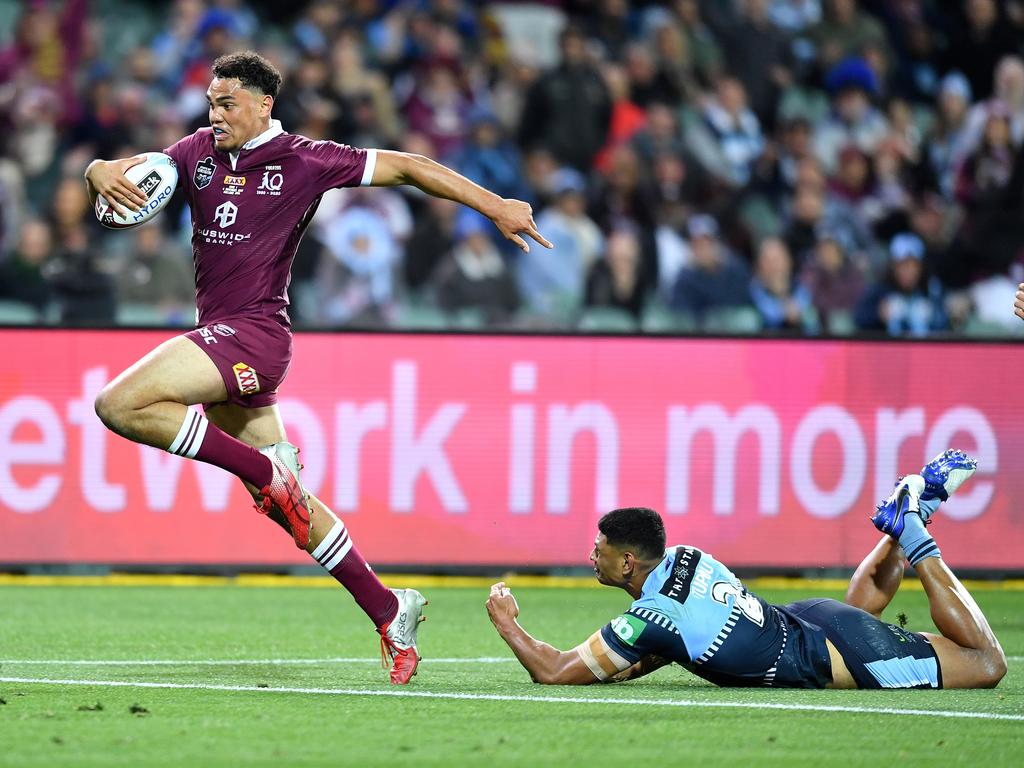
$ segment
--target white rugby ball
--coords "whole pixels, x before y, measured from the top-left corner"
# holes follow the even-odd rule
[[[138,226],[151,219],[165,207],[172,197],[178,181],[178,174],[175,162],[170,156],[159,152],[144,153],[145,161],[128,169],[125,175],[129,181],[137,185],[147,197],[147,203],[138,212],[129,210],[124,204],[120,205],[127,212],[125,216],[118,215],[102,195],[98,195],[95,206],[95,215],[103,226],[112,229],[125,229]]]

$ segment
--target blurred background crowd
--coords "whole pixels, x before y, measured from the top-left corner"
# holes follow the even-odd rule
[[[1010,312],[1015,287],[1024,274],[1024,0],[728,0],[512,2],[479,3],[468,0],[319,0],[291,3],[202,0],[138,3],[122,0],[0,1],[0,323],[188,325],[194,321],[189,215],[180,195],[153,223],[129,232],[107,232],[94,220],[81,177],[87,162],[161,149],[207,123],[205,93],[214,57],[250,46],[273,60],[285,77],[273,114],[291,132],[367,147],[396,148],[433,157],[502,195],[531,201],[539,229],[556,247],[517,252],[478,214],[407,188],[334,190],[325,197],[295,259],[291,296],[295,327],[496,328],[668,332],[999,336],[1023,326]]]

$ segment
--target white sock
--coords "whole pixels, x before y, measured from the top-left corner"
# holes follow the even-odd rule
[[[314,559],[329,572],[342,562],[353,546],[353,542],[341,520],[336,520],[329,532],[311,554]]]
[[[189,458],[195,458],[206,434],[209,423],[206,417],[194,409],[188,408],[185,418],[175,438],[168,449],[170,453]]]

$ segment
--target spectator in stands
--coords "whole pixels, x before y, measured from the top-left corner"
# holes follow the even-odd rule
[[[587,216],[585,195],[586,185],[583,175],[571,168],[561,168],[552,176],[551,187],[554,197],[553,203],[536,218],[537,226],[553,244],[553,251],[559,255],[556,259],[538,249],[518,254],[516,266],[519,284],[526,304],[535,312],[542,314],[555,311],[560,307],[579,306],[582,294],[584,277],[603,248],[603,235],[595,222]]]
[[[6,261],[0,261],[0,299],[18,301],[32,306],[41,312],[45,310],[51,299],[52,293],[51,288],[44,274],[44,265],[52,252],[52,234],[48,225],[42,219],[27,219],[22,225],[16,248]]]
[[[844,59],[829,71],[826,82],[832,101],[832,112],[828,119],[819,125],[814,136],[815,152],[827,172],[831,174],[836,169],[839,152],[846,146],[854,145],[867,154],[872,154],[880,141],[888,134],[888,125],[884,116],[872,103],[871,99],[879,91],[876,75],[862,58]]]
[[[800,33],[811,28],[821,21],[822,13],[820,0],[771,0],[768,4],[768,16],[772,24],[785,33],[791,35]]]
[[[607,141],[594,160],[594,167],[601,172],[608,170],[612,151],[617,147],[632,140],[647,122],[647,112],[631,100],[629,81],[624,68],[617,64],[606,63],[601,69],[611,100],[611,113]]]
[[[849,205],[828,195],[817,164],[812,160],[802,162],[796,189],[789,209],[783,235],[799,271],[817,242],[818,233],[823,229],[834,232],[841,238],[847,249],[848,256],[861,266],[882,262],[876,252],[876,244],[871,233]]]
[[[750,305],[749,284],[749,273],[745,265],[725,247],[719,238],[719,228],[715,219],[705,213],[691,216],[687,226],[691,253],[691,263],[680,271],[673,292],[671,307],[676,311],[692,315],[698,320],[703,320],[708,313],[718,310]]]
[[[991,102],[989,116],[981,146],[964,161],[957,179],[957,198],[966,214],[959,236],[959,243],[964,249],[963,258],[970,263],[971,280],[1006,273],[1011,263],[1020,258],[1024,240],[1024,223],[1021,218],[1024,183],[1024,146],[1013,147],[1008,115],[999,102]]]
[[[186,325],[191,316],[194,320],[194,280],[189,252],[166,239],[157,221],[152,221],[133,231],[126,261],[119,266],[116,276],[118,295],[120,303],[149,304],[158,308],[168,322]]]
[[[747,106],[746,95],[742,84],[734,78],[723,77],[718,80],[715,98],[709,100],[703,111],[701,124],[690,131],[688,138],[690,148],[706,172],[730,188],[740,189],[750,181],[753,165],[765,147],[758,117]]]
[[[992,74],[997,64],[1004,56],[1017,52],[1019,40],[1015,38],[1013,29],[1002,16],[996,0],[963,0],[963,21],[954,17],[950,42],[947,51],[948,69],[956,68],[964,72],[975,95],[980,98],[987,98],[992,92]]]
[[[956,174],[960,164],[970,151],[970,140],[967,128],[967,116],[972,97],[969,81],[957,70],[946,75],[941,82],[938,95],[936,121],[932,132],[926,143],[924,154],[931,172],[935,176],[937,187],[948,200],[954,196]]]
[[[774,130],[776,107],[781,91],[792,82],[790,47],[787,37],[772,24],[769,15],[768,0],[741,0],[741,14],[738,23],[725,28],[721,36],[728,70],[743,86],[751,109],[768,131]]]
[[[495,115],[488,109],[477,107],[470,113],[470,131],[467,141],[455,162],[457,169],[468,178],[503,197],[521,199],[529,196],[520,172],[521,162],[517,148],[504,137],[502,128]]]
[[[451,160],[460,151],[469,129],[469,120],[472,103],[463,90],[456,61],[437,59],[421,67],[416,78],[416,85],[401,109],[410,129],[426,135],[435,146],[439,159]]]
[[[989,116],[994,109],[1004,111],[1007,115],[1012,143],[1018,147],[1024,144],[1024,61],[1018,55],[1004,57],[999,63],[994,73],[994,92],[991,98],[977,103],[968,111],[966,133],[969,150],[975,149],[982,141]]]
[[[815,327],[814,316],[808,311],[811,305],[811,295],[807,287],[795,279],[793,271],[793,260],[785,243],[781,238],[769,237],[760,242],[755,262],[755,271],[750,283],[750,293],[753,304],[761,316],[764,328],[775,330],[811,330]]]
[[[80,218],[73,218],[71,212],[77,205],[77,196],[69,190],[84,191],[84,187],[78,179],[64,179],[59,186],[55,203],[57,243],[53,256],[44,264],[44,272],[52,288],[54,297],[60,313],[60,322],[65,325],[112,325],[116,317],[116,287],[108,265],[103,263],[102,255],[90,238],[89,233]]]
[[[441,308],[449,312],[471,309],[480,311],[486,323],[492,324],[504,321],[518,309],[520,303],[517,285],[490,235],[493,225],[485,217],[468,208],[463,208],[457,213],[455,231],[456,245],[449,257],[440,267],[437,282],[438,301]]]
[[[328,62],[322,55],[304,54],[293,69],[287,85],[274,105],[274,115],[287,130],[297,132],[315,139],[323,139],[349,135],[350,129],[349,123],[350,117],[341,100],[330,84],[330,71]],[[315,119],[320,126],[315,133],[309,133],[311,118]]]
[[[405,254],[402,269],[405,285],[414,292],[424,289],[432,283],[435,271],[443,259],[455,246],[455,223],[459,205],[441,198],[428,197],[406,245]]]
[[[358,112],[349,121],[348,129],[351,133],[350,143],[356,146],[389,146],[394,144],[401,134],[394,97],[387,79],[379,72],[368,67],[363,52],[363,40],[353,31],[347,31],[340,34],[330,51],[331,72],[333,76],[331,83],[332,89]],[[373,116],[371,120],[361,119],[361,115]],[[373,136],[366,135],[372,131]]]
[[[541,145],[550,150],[558,162],[584,172],[589,170],[596,154],[606,142],[611,116],[611,101],[601,74],[587,59],[585,36],[577,27],[568,26],[560,36],[561,62],[554,70],[541,74],[528,91],[519,129],[519,145],[528,149]]]
[[[646,164],[652,163],[656,155],[673,154],[680,156],[685,152],[685,148],[678,122],[676,111],[666,104],[654,102],[647,107],[645,125],[636,132],[631,142]]]
[[[391,320],[394,310],[394,289],[393,272],[399,256],[398,244],[389,227],[385,215],[364,198],[357,198],[322,229],[323,240],[329,254],[321,263],[318,284],[321,294],[322,314],[319,321],[335,324],[377,324]]]
[[[937,279],[929,275],[924,260],[924,245],[917,236],[909,233],[902,233],[894,237],[890,245],[890,269],[883,279],[867,289],[858,306],[856,313],[856,325],[863,330],[881,330],[893,336],[925,336],[948,327],[948,322],[944,307],[942,286]]]
[[[819,233],[813,252],[800,276],[800,280],[810,294],[810,301],[818,320],[819,327],[833,332],[844,319],[852,325],[853,314],[864,290],[864,273],[850,261],[839,235],[824,228]]]
[[[593,263],[586,279],[584,304],[588,307],[609,307],[624,310],[639,319],[644,305],[644,292],[640,277],[640,243],[633,229],[624,227],[611,232],[607,239],[604,255]]]
[[[822,71],[827,71],[845,58],[862,55],[865,48],[872,45],[887,48],[887,42],[884,28],[877,19],[859,10],[857,0],[825,0],[825,19],[811,30],[810,36],[816,47],[819,65]]]
[[[702,17],[700,3],[696,0],[674,0],[673,9],[679,27],[683,33],[686,46],[692,56],[695,73],[701,86],[708,89],[713,84],[724,70],[722,52],[718,41]]]
[[[647,43],[636,42],[629,45],[625,53],[625,69],[628,77],[631,97],[636,104],[645,108],[654,103],[680,103],[684,95],[684,84],[680,79],[661,68],[653,52]]]

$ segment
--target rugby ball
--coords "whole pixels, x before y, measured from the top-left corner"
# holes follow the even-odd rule
[[[165,207],[172,197],[178,181],[178,174],[175,162],[170,156],[159,152],[144,153],[145,161],[126,170],[126,178],[139,187],[147,199],[147,204],[138,211],[132,211],[121,205],[128,215],[124,216],[118,215],[102,195],[97,196],[95,207],[95,215],[102,225],[110,229],[126,229],[138,226],[151,219]]]

